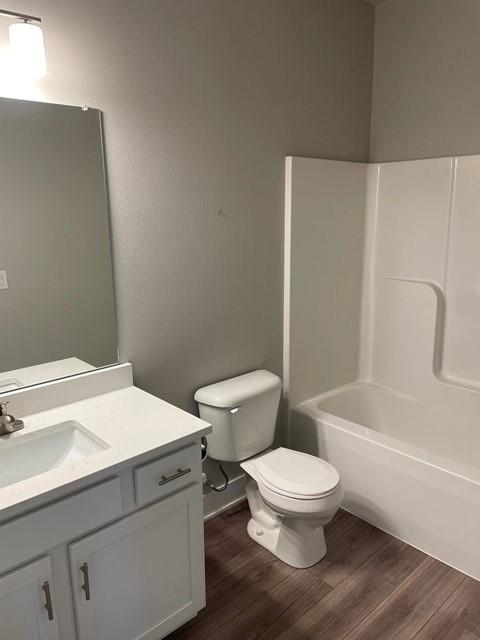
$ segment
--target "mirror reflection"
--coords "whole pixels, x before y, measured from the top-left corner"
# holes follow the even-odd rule
[[[117,362],[117,342],[107,194],[106,188],[100,111],[91,109],[7,99],[0,99],[0,383],[0,393],[108,365]]]

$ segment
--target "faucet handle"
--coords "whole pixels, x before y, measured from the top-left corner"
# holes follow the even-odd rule
[[[7,413],[6,408],[9,402],[5,400],[0,402],[0,436],[7,435],[24,428],[24,424],[22,420],[14,418],[16,417]]]

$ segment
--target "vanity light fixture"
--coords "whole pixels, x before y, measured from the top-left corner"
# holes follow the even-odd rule
[[[46,74],[46,62],[42,29],[38,25],[32,23],[41,23],[41,18],[0,9],[0,15],[12,19],[19,20],[9,27],[9,33],[10,49],[13,63],[16,67],[16,71],[26,77],[32,80],[38,80]]]

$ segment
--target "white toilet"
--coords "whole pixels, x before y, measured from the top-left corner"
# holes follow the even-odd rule
[[[253,539],[288,564],[297,568],[305,568],[316,564],[326,553],[323,526],[329,522],[341,504],[343,493],[338,472],[331,464],[314,456],[284,448],[270,449],[273,442],[282,383],[279,377],[265,370],[258,370],[198,390],[195,395],[201,418],[212,424],[213,432],[207,439],[209,456],[219,461],[238,461],[250,478],[247,487],[247,496],[251,513],[247,531]]]

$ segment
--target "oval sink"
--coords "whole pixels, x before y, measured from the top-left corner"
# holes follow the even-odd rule
[[[38,431],[30,434],[24,433],[13,438],[4,439],[0,438],[0,488],[4,487],[68,464],[79,461],[108,448],[109,445],[97,437],[76,421],[67,421]]]

